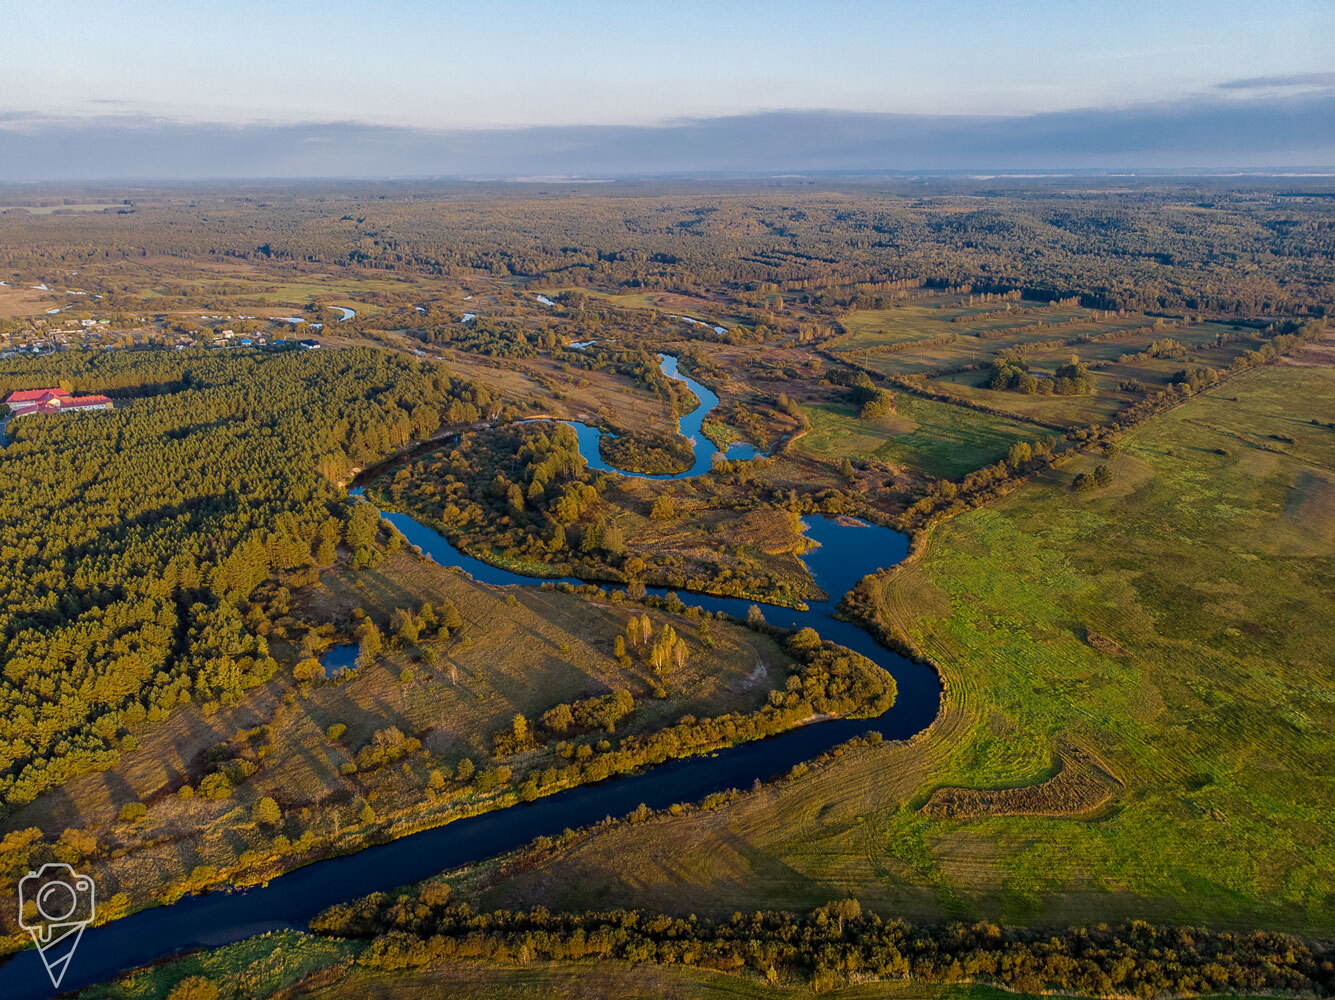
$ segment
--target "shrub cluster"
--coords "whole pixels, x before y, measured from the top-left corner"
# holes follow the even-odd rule
[[[986,385],[993,390],[1012,390],[1028,395],[1084,395],[1093,391],[1094,383],[1088,366],[1074,357],[1069,363],[1059,366],[1051,379],[1039,377],[1029,373],[1027,362],[1017,358],[999,359],[995,361]]]

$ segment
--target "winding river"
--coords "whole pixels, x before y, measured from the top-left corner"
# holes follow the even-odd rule
[[[224,944],[270,930],[305,927],[315,914],[332,904],[415,881],[522,846],[540,835],[553,835],[627,813],[642,803],[656,809],[770,778],[855,736],[874,730],[891,740],[907,739],[931,725],[939,706],[942,687],[931,668],[888,652],[859,627],[833,617],[841,596],[866,574],[900,561],[907,552],[907,538],[895,531],[857,521],[812,517],[803,520],[807,536],[819,545],[802,558],[816,583],[828,596],[803,611],[767,606],[766,615],[774,625],[815,628],[822,636],[871,658],[895,676],[898,690],[895,706],[873,720],[831,720],[703,756],[673,761],[633,775],[571,789],[524,804],[465,819],[341,857],[316,862],[255,888],[193,896],[85,931],[62,988],[68,990],[99,981],[175,952]],[[544,582],[507,571],[460,553],[445,537],[404,514],[383,515],[430,559],[464,570],[480,581],[499,586],[536,586]],[[37,952],[28,949],[0,968],[0,995],[10,1000],[37,1000],[52,994]],[[716,449],[699,434],[700,423],[719,401],[713,393],[677,372],[675,358],[661,356],[665,374],[686,380],[702,404],[681,420],[681,430],[696,443],[696,461],[689,471],[668,478],[685,478],[708,470]],[[687,594],[686,603],[742,618],[753,601]],[[599,430],[576,424],[582,454],[594,469],[610,469],[598,455]]]
[[[708,414],[719,405],[719,397],[708,388],[680,372],[677,357],[659,353],[660,368],[667,377],[685,383],[700,401],[694,409],[679,419],[678,432],[691,441],[694,449],[694,460],[692,466],[684,472],[672,474],[642,474],[619,469],[605,462],[601,456],[600,443],[606,431],[574,420],[566,421],[577,433],[580,451],[590,468],[596,471],[612,472],[629,477],[664,480],[695,477],[709,472],[720,449],[702,433],[702,425]],[[729,460],[741,460],[754,458],[760,453],[756,446],[742,442],[734,442],[721,454]],[[580,342],[584,347],[594,342]]]

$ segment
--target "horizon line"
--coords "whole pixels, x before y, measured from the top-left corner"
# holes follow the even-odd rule
[[[1266,167],[1241,165],[1201,166],[1014,167],[830,168],[815,169],[630,171],[601,174],[536,175],[424,173],[345,175],[338,174],[225,176],[207,177],[161,176],[60,179],[0,179],[0,189],[46,185],[54,187],[126,186],[241,186],[258,183],[291,185],[310,184],[422,183],[476,185],[499,183],[512,186],[570,183],[609,183],[668,180],[677,181],[875,178],[909,179],[925,177],[965,180],[1031,180],[1071,178],[1144,179],[1253,177],[1275,179],[1335,179],[1335,162],[1325,164],[1296,164]]]

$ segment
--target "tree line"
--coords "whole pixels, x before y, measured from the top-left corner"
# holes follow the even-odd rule
[[[357,962],[372,969],[398,970],[461,960],[508,963],[608,960],[690,966],[755,976],[773,985],[797,980],[821,992],[852,981],[901,980],[932,984],[981,983],[1028,993],[1059,992],[1092,997],[1175,997],[1227,993],[1247,995],[1276,992],[1327,997],[1335,988],[1335,953],[1328,945],[1270,931],[1224,932],[1188,927],[1161,927],[1139,921],[1113,926],[1020,929],[989,923],[916,924],[865,910],[856,899],[837,900],[804,913],[760,911],[719,919],[624,910],[552,913],[544,909],[481,912],[453,899],[447,883],[429,882],[408,893],[379,893],[328,909],[311,921],[312,930],[323,935],[370,940]]]

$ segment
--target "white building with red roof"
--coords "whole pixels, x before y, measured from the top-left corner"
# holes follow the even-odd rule
[[[75,396],[66,390],[58,388],[22,390],[11,393],[5,400],[13,417],[38,413],[47,414],[93,410],[107,410],[113,407],[112,400],[104,395]]]

